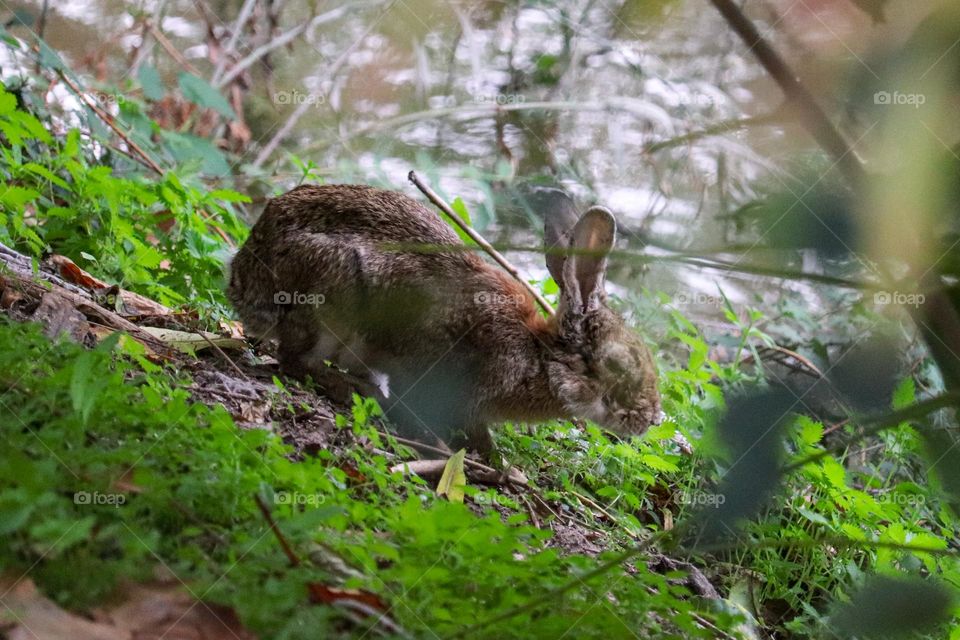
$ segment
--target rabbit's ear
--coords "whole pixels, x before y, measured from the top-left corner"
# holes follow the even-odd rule
[[[616,221],[611,212],[603,207],[595,206],[586,211],[572,230],[571,246],[574,252],[564,270],[564,280],[562,286],[565,294],[570,295],[571,302],[578,302],[581,310],[586,311],[596,308],[605,298],[604,283],[608,255],[616,242]]]
[[[540,200],[547,200],[542,203],[545,224],[544,233],[544,244],[546,260],[546,265],[550,274],[559,286],[564,287],[564,265],[568,258],[567,254],[570,247],[573,230],[578,221],[578,217],[572,199],[565,193],[557,189],[544,189],[537,194]]]

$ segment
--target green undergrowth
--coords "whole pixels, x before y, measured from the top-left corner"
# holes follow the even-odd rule
[[[233,607],[244,623],[265,638],[360,637],[376,621],[345,609],[353,591],[336,591],[340,604],[310,604],[307,584],[360,592],[413,637],[446,637],[475,624],[474,638],[601,637],[691,638],[763,633],[795,638],[847,637],[901,621],[909,632],[927,623],[926,637],[960,639],[955,594],[960,585],[956,547],[960,525],[939,471],[958,460],[949,444],[934,452],[922,421],[906,422],[841,450],[823,450],[860,426],[856,415],[836,426],[797,416],[785,421],[769,456],[784,463],[821,456],[789,473],[731,452],[728,405],[742,393],[771,394],[764,372],[715,362],[707,339],[662,297],[642,323],[663,346],[660,387],[668,420],[640,438],[619,441],[590,424],[507,425],[496,434],[497,450],[531,479],[529,490],[467,486],[467,504],[450,503],[422,481],[389,470],[405,452],[369,424],[376,407],[362,400],[337,423],[361,443],[299,459],[275,435],[261,430],[239,430],[223,407],[191,403],[182,373],[152,364],[135,341],[112,338],[93,350],[45,339],[37,327],[0,320],[0,569],[30,579],[63,607],[82,611],[123,595],[123,583],[173,574],[199,598]],[[237,207],[244,197],[226,188],[209,188],[209,176],[183,156],[171,155],[173,168],[158,176],[86,133],[42,124],[52,118],[36,95],[23,87],[0,91],[0,241],[38,260],[50,253],[64,254],[97,277],[214,321],[229,314],[223,296],[223,259],[246,235]],[[773,342],[758,311],[735,311],[727,302],[725,319],[739,331],[725,342],[735,364]],[[650,571],[645,561],[660,551],[700,567],[720,592],[720,601],[693,596],[677,577]],[[930,387],[916,374],[901,381],[887,410],[904,409],[930,396]],[[139,103],[129,100],[122,115],[139,123],[138,143],[166,158]],[[264,502],[301,562],[293,567],[256,503]],[[622,551],[646,544],[653,535],[659,544],[603,572],[594,571]],[[728,529],[708,543],[696,538],[713,512]],[[573,525],[586,545],[548,532]],[[276,403],[292,401],[278,385]]]
[[[211,189],[188,163],[159,177],[126,159],[72,128],[62,135],[53,135],[39,118],[51,116],[29,91],[11,92],[0,85],[0,179],[0,242],[37,259],[51,253],[62,254],[109,284],[116,284],[175,308],[188,304],[192,310],[223,317],[227,315],[224,296],[224,263],[231,249],[246,237],[247,229],[238,216],[236,204],[250,199],[230,189]]]
[[[149,580],[160,566],[184,582],[198,597],[234,607],[245,624],[269,638],[313,638],[347,632],[340,608],[308,603],[306,583],[367,590],[389,605],[391,617],[417,636],[445,635],[533,600],[596,567],[604,559],[569,555],[549,545],[550,533],[531,526],[524,508],[512,509],[490,489],[467,499],[483,506],[478,515],[468,506],[436,497],[430,486],[389,471],[392,461],[359,447],[292,461],[289,448],[267,431],[238,429],[224,409],[191,403],[180,378],[144,359],[135,342],[107,340],[92,352],[66,342],[50,344],[34,326],[0,322],[0,417],[5,445],[0,453],[0,563],[16,576],[27,571],[47,595],[68,608],[85,609],[112,597],[123,580]],[[734,617],[718,606],[692,598],[687,590],[638,563],[630,574],[620,568],[577,585],[566,594],[480,632],[480,637],[557,637],[567,630],[579,637],[600,637],[641,629],[641,637],[712,637],[702,620],[730,629]],[[256,495],[266,502],[286,538],[304,562],[293,569],[256,505]],[[343,425],[390,449],[362,419]]]
[[[942,555],[955,532],[955,519],[938,500],[936,487],[908,483],[895,472],[851,474],[831,455],[788,478],[781,496],[724,547],[691,556],[730,597],[717,602],[700,599],[676,582],[647,568],[645,553],[596,577],[578,580],[617,553],[694,516],[717,498],[714,465],[706,459],[712,427],[724,409],[718,376],[736,374],[704,358],[699,366],[664,375],[665,404],[672,418],[642,439],[616,443],[598,429],[554,422],[534,429],[507,426],[497,437],[501,453],[531,476],[530,493],[469,485],[466,504],[448,503],[423,482],[389,470],[396,460],[370,451],[404,451],[367,424],[377,407],[364,401],[338,423],[374,447],[357,445],[297,460],[278,438],[263,430],[239,430],[222,407],[191,403],[182,375],[149,362],[135,341],[109,339],[93,350],[44,338],[36,326],[0,321],[0,421],[5,445],[0,454],[0,563],[8,573],[29,575],[52,598],[67,608],[83,610],[121,595],[123,583],[172,574],[200,598],[233,607],[246,625],[269,638],[352,637],[363,630],[347,622],[341,607],[308,603],[308,583],[367,591],[388,609],[390,617],[416,637],[442,637],[518,608],[520,613],[477,631],[477,638],[550,638],[573,632],[578,637],[714,637],[718,628],[734,634],[752,615],[780,602],[790,618],[761,622],[806,637],[822,637],[830,628],[830,602],[864,580],[868,570],[892,576],[924,573],[960,585],[955,558]],[[580,520],[604,551],[595,558],[561,548],[546,529],[532,526],[528,505],[542,496],[562,518]],[[806,419],[795,421],[789,445],[795,457],[818,451],[824,427]],[[302,564],[292,568],[256,504],[257,497],[267,505]],[[679,428],[694,449],[684,452],[673,436]],[[897,441],[908,461],[911,443],[906,430]],[[904,384],[897,402],[905,402],[913,387]],[[688,559],[691,553],[675,546],[667,552]],[[544,597],[549,591],[569,586],[562,596]],[[278,387],[276,402],[290,401]]]

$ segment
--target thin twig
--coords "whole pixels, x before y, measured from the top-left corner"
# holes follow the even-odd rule
[[[49,0],[43,0],[41,11],[37,23],[37,37],[42,40],[44,37],[47,20],[49,5]]]
[[[750,549],[781,549],[804,548],[822,548],[826,546],[841,548],[869,548],[886,549],[916,553],[923,553],[941,557],[960,557],[960,550],[953,548],[943,548],[925,545],[916,545],[880,540],[863,540],[840,537],[825,537],[808,540],[773,539],[753,540],[748,541]],[[696,550],[698,554],[714,554],[739,548],[747,545],[744,540],[736,539],[731,542],[727,542],[708,545],[699,545]]]
[[[258,47],[226,72],[214,85],[218,89],[224,87],[270,52],[288,44],[303,33],[311,31],[321,24],[334,21],[354,10],[353,5],[345,5],[315,17],[308,22],[295,27],[277,37]]]
[[[151,33],[157,41],[177,63],[186,71],[193,75],[200,76],[199,70],[188,61],[182,54],[166,37],[154,24],[150,23],[149,28]]]
[[[407,178],[459,228],[465,233],[529,292],[545,312],[550,316],[554,316],[555,312],[550,304],[527,282],[520,276],[519,270],[515,267],[489,243],[473,229],[467,225],[463,221],[446,202],[441,199],[430,187],[423,183],[414,171],[410,171]]]
[[[435,121],[439,118],[455,116],[465,121],[494,117],[506,112],[542,111],[585,112],[606,112],[617,111],[629,113],[650,123],[652,114],[648,105],[637,99],[620,96],[611,96],[601,100],[585,102],[557,101],[535,101],[509,104],[481,103],[465,104],[434,109],[428,109],[376,121],[369,124],[353,128],[341,136],[339,141],[348,141],[360,136],[387,130],[394,131],[403,126],[424,121]],[[330,144],[331,138],[323,138],[306,145],[305,150],[312,150],[324,148]]]
[[[195,332],[203,338],[221,357],[225,359],[228,363],[243,380],[250,381],[250,378],[246,374],[223,350],[206,335],[206,331],[202,331]],[[185,325],[175,320],[174,323],[185,330],[190,330]]]
[[[280,545],[283,552],[292,567],[297,567],[302,563],[280,530],[268,507],[264,502],[260,495],[255,494],[254,499],[260,511]]]
[[[882,290],[882,285],[823,274],[800,272],[794,270],[731,262],[713,258],[701,258],[691,254],[668,255],[654,255],[628,250],[614,250],[607,253],[610,258],[634,262],[638,264],[657,263],[677,263],[687,266],[733,272],[772,278],[792,280],[805,280],[817,283],[858,290]],[[440,252],[459,251],[482,251],[483,247],[439,245],[426,245],[419,243],[391,243],[383,246],[400,251]],[[495,248],[503,251],[535,253],[553,255],[595,255],[595,251],[563,248],[547,249],[522,245],[514,245],[498,243]]]
[[[769,113],[756,116],[732,119],[724,121],[674,137],[647,144],[642,148],[642,152],[650,154],[679,146],[705,138],[721,135],[749,127],[774,125],[784,118],[783,109],[779,108]]]
[[[606,509],[590,498],[576,491],[571,490],[570,492],[583,504],[586,506],[597,510],[612,523],[621,528],[627,535],[635,540],[639,538],[638,534],[628,529],[615,517]]]
[[[388,438],[393,438],[396,442],[423,452],[438,454],[448,458],[453,452],[443,450],[443,449],[381,431],[377,431],[378,434]],[[501,472],[491,467],[465,457],[464,463],[465,465],[495,476]]]
[[[221,57],[211,78],[210,84],[215,86],[222,76],[231,55],[235,52],[237,42],[256,4],[257,0],[245,0],[232,29],[229,40],[221,53]]]
[[[63,70],[57,70],[58,75],[82,102],[87,106],[106,124],[132,149],[140,156],[142,162],[145,166],[161,176],[165,173],[160,166],[136,143],[117,125],[115,119],[109,114],[104,111],[79,87],[69,77]]]
[[[370,618],[375,618],[375,624],[383,625],[391,632],[406,638],[411,636],[394,621],[387,616],[387,612],[379,609],[367,606],[358,599],[339,598],[331,599],[328,593],[320,583],[311,581],[306,583],[310,599],[315,604],[326,604],[349,609],[357,609]],[[254,494],[254,500],[292,567],[296,568],[300,566],[301,562],[277,524],[268,507],[259,494]],[[362,619],[354,622],[362,623]]]

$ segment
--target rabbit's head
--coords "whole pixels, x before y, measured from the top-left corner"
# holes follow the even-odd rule
[[[554,392],[570,414],[587,418],[615,432],[627,435],[640,434],[659,420],[661,413],[660,400],[656,384],[656,369],[652,356],[640,336],[628,328],[621,317],[607,306],[604,284],[608,255],[616,240],[616,224],[613,215],[604,207],[592,207],[578,219],[569,197],[553,197],[553,205],[546,214],[545,237],[548,270],[561,288],[560,303],[557,312],[557,353],[549,375]]]

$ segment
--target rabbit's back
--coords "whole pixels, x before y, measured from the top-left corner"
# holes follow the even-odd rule
[[[480,257],[464,249],[459,237],[438,215],[404,194],[358,185],[304,185],[272,200],[252,229],[250,237],[234,259],[228,293],[251,335],[266,337],[281,315],[295,310],[277,305],[296,304],[296,296],[303,293],[323,296],[318,313],[335,321],[339,315],[355,324],[371,313],[369,307],[375,305],[387,310],[428,294],[433,300],[451,300],[463,296],[479,275],[490,272]],[[389,333],[397,339],[402,324]]]
[[[421,243],[440,245],[458,245],[462,244],[452,229],[435,214],[416,201],[400,193],[361,185],[303,185],[273,200],[253,230],[271,242],[282,235],[285,241],[295,241],[306,233],[326,233],[366,239],[372,242],[404,244]]]

